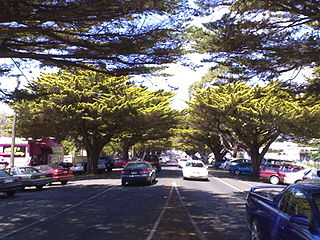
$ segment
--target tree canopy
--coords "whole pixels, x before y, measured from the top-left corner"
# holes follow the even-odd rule
[[[45,65],[54,65],[62,68],[71,66],[98,70],[106,72],[110,75],[124,75],[149,73],[164,66],[163,64],[174,62],[181,54],[181,47],[183,43],[182,33],[187,21],[188,5],[186,0],[160,0],[156,1],[150,0],[75,0],[1,0],[0,5],[0,29],[1,33],[0,44],[0,58],[36,60]],[[5,71],[11,68],[2,62],[0,70]]]
[[[319,66],[320,62],[320,39],[319,35],[320,27],[320,2],[317,0],[246,0],[198,0],[198,6],[208,13],[217,16],[219,12],[223,13],[221,17],[203,24],[203,28],[199,28],[194,31],[195,50],[213,55],[207,60],[232,68],[234,72],[241,76],[262,79],[271,79],[279,77],[282,73],[293,70],[300,70],[305,67]]]

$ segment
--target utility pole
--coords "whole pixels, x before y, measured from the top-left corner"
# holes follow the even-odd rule
[[[14,167],[15,148],[15,144],[16,130],[16,112],[14,111],[12,126],[12,132],[11,149],[10,162],[9,166],[12,167]],[[20,75],[17,75],[17,80],[16,78],[17,84],[17,85],[14,91],[17,91],[20,85],[20,78],[19,80]]]

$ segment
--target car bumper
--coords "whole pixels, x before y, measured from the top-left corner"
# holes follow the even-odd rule
[[[22,183],[15,183],[13,184],[0,186],[0,192],[5,192],[18,191],[23,189],[23,187]]]
[[[25,186],[33,186],[46,185],[51,183],[55,180],[52,178],[48,179],[50,178],[46,179],[38,179],[26,181],[22,181],[22,184]]]
[[[208,175],[192,175],[187,174],[183,175],[184,178],[195,179],[205,180],[208,179]]]
[[[124,175],[120,177],[123,182],[149,182],[151,180],[151,176],[147,175]]]
[[[53,178],[53,182],[56,182],[67,181],[71,180],[75,177],[72,175],[66,175],[64,176],[54,176]]]

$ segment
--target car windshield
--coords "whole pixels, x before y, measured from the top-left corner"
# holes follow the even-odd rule
[[[148,164],[144,163],[128,163],[126,166],[126,168],[138,168],[136,169],[140,168],[138,169],[143,168],[147,168],[150,166]]]
[[[204,164],[201,162],[187,162],[186,165],[188,167],[204,167]]]
[[[19,168],[21,172],[27,174],[36,173],[41,172],[37,169],[32,167],[22,167],[24,168]]]
[[[59,165],[55,164],[52,164],[48,165],[48,168],[51,169],[62,169],[63,167]]]
[[[0,170],[0,177],[6,177],[10,176],[10,174],[2,170]]]

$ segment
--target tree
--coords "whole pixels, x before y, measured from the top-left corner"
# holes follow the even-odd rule
[[[163,90],[153,91],[148,91],[144,90],[140,93],[139,93],[136,99],[138,106],[134,106],[138,111],[135,117],[130,124],[130,126],[124,131],[120,133],[115,136],[115,141],[120,142],[123,157],[127,159],[128,157],[128,152],[131,147],[138,143],[145,144],[148,142],[157,140],[160,141],[162,140],[167,141],[171,137],[173,133],[172,129],[174,128],[177,123],[177,119],[178,115],[177,111],[172,109],[170,105],[171,103],[173,94],[169,92],[164,92]]]
[[[117,75],[144,74],[157,69],[163,68],[164,64],[173,62],[179,58],[183,41],[182,33],[188,19],[188,5],[186,0],[129,0],[125,1],[109,0],[58,0],[1,0],[0,5],[0,28],[1,32],[0,47],[0,58],[9,58],[19,60],[38,60],[44,65],[63,67],[81,67],[87,69],[94,69],[105,72],[111,75]],[[10,67],[3,63],[0,68],[3,71],[8,71]]]
[[[241,76],[252,78],[267,79],[273,79],[279,77],[282,73],[294,70],[298,71],[305,67],[320,66],[320,39],[319,34],[320,28],[320,2],[316,0],[307,0],[303,1],[297,0],[229,0],[231,1],[221,0],[214,1],[208,0],[198,0],[198,6],[208,14],[219,12],[223,12],[221,18],[205,23],[202,28],[193,29],[195,46],[194,47],[196,51],[207,53],[213,56],[206,61],[217,63],[231,68],[233,72]],[[221,8],[227,9],[229,11],[221,11]]]
[[[30,100],[20,100],[13,106],[17,113],[18,117],[17,128],[20,136],[37,138],[42,137],[54,136],[58,140],[72,139],[77,145],[85,148],[88,155],[88,171],[96,173],[97,161],[100,153],[105,145],[110,142],[113,136],[131,127],[131,124],[137,115],[139,102],[141,100],[140,93],[146,91],[145,88],[136,86],[128,81],[128,77],[114,77],[94,71],[77,69],[72,69],[68,71],[63,70],[58,73],[53,73],[44,75],[30,85],[29,89],[38,98]]]
[[[283,85],[275,82],[263,87],[252,87],[245,83],[238,83],[225,85],[218,87],[210,87],[203,90],[197,89],[193,101],[194,108],[202,109],[198,112],[203,115],[202,121],[207,121],[208,124],[212,122],[215,117],[220,116],[225,129],[228,129],[236,134],[241,148],[247,151],[251,157],[254,175],[258,176],[260,163],[270,146],[278,137],[282,133],[293,132],[293,126],[298,125],[299,121],[305,117],[304,113],[308,113],[308,109],[302,108],[289,91],[283,90]]]

